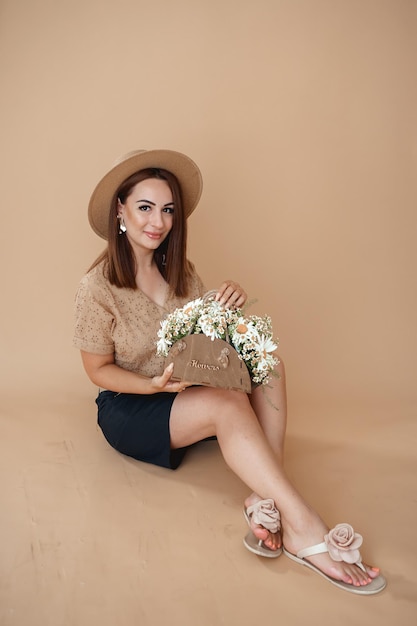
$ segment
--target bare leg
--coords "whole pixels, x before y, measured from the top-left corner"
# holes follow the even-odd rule
[[[270,382],[267,386],[259,386],[255,388],[249,398],[252,408],[256,415],[267,439],[276,456],[279,461],[283,461],[284,446],[287,421],[287,408],[286,387],[285,370],[283,362],[281,360],[279,364],[276,368],[276,376],[271,377]]]
[[[287,410],[286,387],[284,363],[280,360],[275,372],[276,375],[271,377],[270,382],[267,386],[259,386],[255,388],[249,398],[252,408],[256,415],[267,440],[276,456],[277,460],[283,464],[284,447],[287,417]],[[281,532],[271,533],[261,526],[252,522],[251,526],[253,532],[257,538],[262,540],[270,549],[275,550],[282,546]],[[245,501],[246,508],[262,499],[258,494],[252,493]]]
[[[171,444],[173,448],[189,445],[211,435],[216,435],[226,463],[246,485],[262,498],[273,498],[281,512],[285,546],[290,552],[295,553],[304,548],[321,542],[328,528],[323,521],[301,496],[286,477],[282,465],[268,441],[246,395],[242,393],[201,387],[190,387],[176,397],[172,407],[170,424]],[[357,586],[365,585],[378,575],[378,571],[368,568],[366,574],[356,566],[332,561],[328,554],[321,554],[310,558],[311,562],[332,577]]]

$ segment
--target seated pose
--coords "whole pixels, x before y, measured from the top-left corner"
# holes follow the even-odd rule
[[[256,554],[274,559],[283,552],[293,560],[310,568],[343,589],[363,595],[380,592],[386,584],[378,569],[362,563],[359,550],[363,538],[347,524],[340,524],[331,530],[291,484],[283,469],[283,448],[286,425],[285,367],[280,363],[265,396],[260,386],[254,386],[251,394],[171,380],[172,366],[164,368],[164,358],[156,353],[156,343],[160,322],[171,312],[206,292],[203,284],[186,254],[187,219],[198,203],[202,189],[201,173],[195,163],[183,154],[168,150],[141,150],[127,154],[98,183],[89,202],[89,221],[96,234],[108,241],[107,248],[82,279],[76,296],[74,345],[81,350],[83,364],[89,379],[101,389],[97,398],[99,424],[106,439],[115,449],[138,460],[173,469],[179,466],[189,446],[210,437],[216,437],[226,463],[251,491],[244,503],[244,513],[250,529],[244,540],[245,546]],[[247,299],[244,290],[232,280],[225,280],[214,297],[225,307],[242,307]]]

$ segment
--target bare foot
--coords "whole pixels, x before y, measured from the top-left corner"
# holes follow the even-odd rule
[[[378,568],[372,567],[363,563],[365,571],[356,565],[343,562],[334,561],[327,552],[315,555],[304,558],[318,568],[324,573],[335,579],[357,587],[368,585],[372,580],[378,576],[380,572]],[[297,530],[292,529],[291,525],[285,523],[285,519],[282,520],[285,543],[285,549],[292,554],[296,555],[298,551],[311,546],[322,543],[324,539],[324,535],[328,533],[328,529],[320,518],[311,512],[303,521],[297,520]]]
[[[260,540],[271,550],[275,551],[282,547],[282,539],[280,531],[273,533],[268,530],[261,525],[255,523],[251,516],[250,523],[250,527],[252,531],[256,538]],[[256,493],[252,493],[244,502],[245,508],[246,509],[251,506],[262,500]]]

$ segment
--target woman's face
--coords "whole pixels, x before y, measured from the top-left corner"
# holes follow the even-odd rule
[[[172,193],[167,182],[163,180],[152,178],[139,182],[133,189],[123,205],[119,200],[118,215],[123,218],[126,229],[126,235],[134,249],[156,250],[167,237],[172,228],[173,220],[174,206]]]

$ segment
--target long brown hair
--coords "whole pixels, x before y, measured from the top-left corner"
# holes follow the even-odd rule
[[[118,287],[125,288],[137,289],[136,280],[137,264],[131,244],[125,234],[119,235],[118,206],[118,201],[124,204],[135,186],[140,182],[153,178],[167,181],[173,197],[174,208],[172,229],[166,238],[154,252],[154,258],[160,272],[168,284],[172,292],[179,297],[184,297],[188,295],[190,271],[190,265],[186,256],[187,230],[187,224],[184,214],[180,187],[176,178],[172,173],[160,168],[150,168],[139,171],[132,175],[122,183],[113,196],[109,212],[108,233],[108,247],[93,264],[90,270],[104,260],[106,261],[107,273],[110,283]]]

